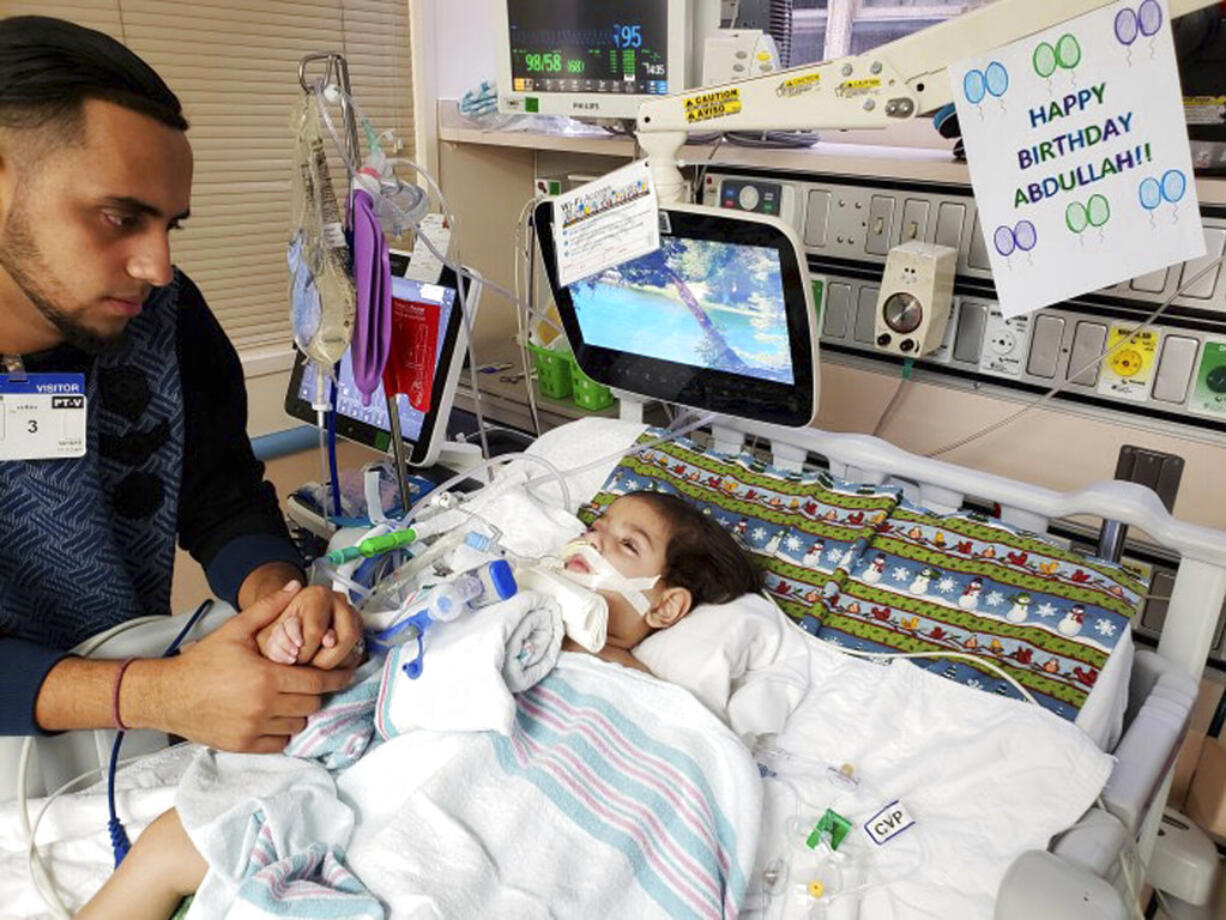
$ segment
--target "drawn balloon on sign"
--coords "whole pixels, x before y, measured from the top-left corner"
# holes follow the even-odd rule
[[[1038,241],[1037,231],[1033,223],[1028,220],[1021,220],[1012,228],[1006,225],[998,226],[993,235],[993,244],[998,253],[1007,260],[1006,263],[1012,271],[1012,263],[1010,257],[1018,251],[1027,254],[1027,264],[1033,264],[1031,253]]]

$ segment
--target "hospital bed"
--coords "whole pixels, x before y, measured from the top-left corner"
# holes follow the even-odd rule
[[[1151,854],[1171,779],[1173,763],[1183,737],[1219,611],[1226,596],[1226,534],[1175,520],[1149,490],[1124,482],[1100,482],[1066,494],[908,453],[875,438],[723,418],[716,420],[709,434],[714,451],[736,455],[752,439],[756,449],[766,450],[774,467],[797,472],[817,465],[845,482],[898,487],[913,504],[937,513],[956,513],[969,501],[998,506],[1001,522],[1043,536],[1060,520],[1084,515],[1138,530],[1180,560],[1159,648],[1136,652],[1127,684],[1122,733],[1113,750],[1116,761],[1100,800],[1046,849],[1020,853],[999,885],[995,907],[996,917],[1126,917],[1125,891],[1135,888],[1133,877]],[[13,746],[6,748],[0,779],[38,769],[31,794],[51,789],[81,769],[103,765],[110,742],[106,732],[65,739],[39,739],[24,748],[37,754],[29,763]],[[902,84],[923,80],[904,110],[895,105],[892,117],[929,109],[949,96],[941,36],[928,31],[900,48],[908,55],[889,62]],[[640,130],[656,118],[641,140],[651,156],[655,181],[666,204],[680,197],[673,152],[684,137],[683,126],[668,121],[675,115],[661,104],[641,117]],[[114,657],[140,652],[158,654],[177,630],[178,622],[138,623],[82,651]],[[746,114],[731,127],[786,127],[769,106],[745,105]],[[810,395],[816,400],[816,353],[806,366],[807,344],[795,353],[795,367],[814,371]],[[1048,23],[1041,18],[1012,24],[1021,35]],[[833,85],[836,61],[811,68]],[[849,113],[837,126],[853,127],[863,124],[867,116]],[[748,112],[767,110],[771,124],[748,123]],[[795,410],[800,423],[812,416],[812,403]],[[802,299],[798,313],[808,322],[813,304]],[[598,478],[575,492],[589,495],[604,481]],[[137,744],[151,749],[165,740],[148,736]],[[987,13],[964,20],[968,30],[983,22]],[[768,88],[745,86],[746,101]],[[210,614],[213,625],[228,612],[220,608]],[[679,206],[672,211],[674,221],[687,210]],[[1091,0],[1082,0],[1077,8],[1095,6]],[[576,467],[592,457],[574,457]],[[799,259],[794,274],[803,281]],[[871,111],[855,103],[856,112]]]
[[[789,429],[747,421],[720,420],[710,429],[711,448],[735,455],[752,438],[780,469],[797,470],[817,462],[844,481],[900,485],[910,500],[934,511],[955,512],[969,499],[997,503],[1001,520],[1042,535],[1053,521],[1081,515],[1120,522],[1140,531],[1181,558],[1166,625],[1158,650],[1137,650],[1129,683],[1123,734],[1113,753],[1118,759],[1098,806],[1054,841],[1048,852],[1028,852],[1018,857],[1000,888],[995,915],[1002,918],[1124,916],[1120,864],[1134,840],[1140,860],[1149,858],[1170,784],[1173,762],[1184,733],[1214,624],[1226,592],[1226,534],[1174,520],[1151,491],[1123,481],[1098,482],[1072,493],[1061,493],[940,461],[922,458],[869,436]],[[104,763],[110,745],[107,731],[36,740],[31,796],[88,767]],[[175,619],[135,622],[83,650],[106,656],[159,653],[179,626]],[[11,746],[5,756],[6,798],[13,788],[18,752]],[[214,626],[230,612],[219,607],[201,625],[202,631]],[[136,750],[153,748],[162,738],[136,739]],[[608,470],[588,475],[588,488]],[[565,437],[565,427],[552,435]]]

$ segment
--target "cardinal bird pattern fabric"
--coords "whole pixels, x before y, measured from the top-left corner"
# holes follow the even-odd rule
[[[1042,706],[1069,720],[1076,718],[1111,653],[1144,601],[1147,586],[1121,567],[1062,548],[1040,536],[1015,529],[996,519],[973,513],[937,515],[903,501],[877,530],[823,613],[822,639],[859,650],[911,652],[938,650],[968,654],[1003,669],[1031,693]],[[918,659],[916,663],[971,687],[1015,697],[1020,695],[997,671],[963,659]]]

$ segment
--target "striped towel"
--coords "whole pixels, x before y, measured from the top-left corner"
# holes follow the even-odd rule
[[[462,920],[474,917],[525,920],[544,918],[673,918],[687,920],[737,917],[746,892],[761,819],[761,780],[751,757],[733,733],[684,691],[638,672],[585,655],[563,653],[555,669],[532,689],[517,695],[514,726],[508,737],[494,732],[470,736],[451,760],[404,801],[375,834],[354,839],[348,863],[400,915]]]
[[[202,748],[184,774],[174,802],[191,841],[209,866],[208,871],[188,910],[187,919],[226,917],[233,918],[300,917],[382,920],[384,907],[343,863],[354,825],[353,811],[338,799],[334,779],[319,762],[274,755],[229,754]]]
[[[316,842],[297,852],[282,855],[275,835],[262,810],[257,810],[250,818],[249,836],[253,838],[246,876],[239,887],[238,900],[226,916],[238,920],[275,917],[306,917],[333,920],[383,920],[385,910],[343,862],[343,851],[338,847]]]
[[[332,695],[322,709],[308,717],[306,727],[291,739],[283,753],[290,756],[317,761],[330,771],[344,770],[381,742],[374,733],[374,713],[385,656],[375,656],[362,665],[355,676],[355,682],[345,691]]]

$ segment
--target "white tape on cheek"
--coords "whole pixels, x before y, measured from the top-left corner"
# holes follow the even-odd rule
[[[643,592],[652,588],[658,582],[659,576],[643,576],[628,578],[621,573],[592,546],[585,541],[577,540],[566,545],[561,552],[562,560],[578,557],[588,565],[589,572],[583,573],[563,568],[563,573],[572,580],[593,590],[604,590],[620,594],[640,616],[645,616],[651,607],[651,602]]]

